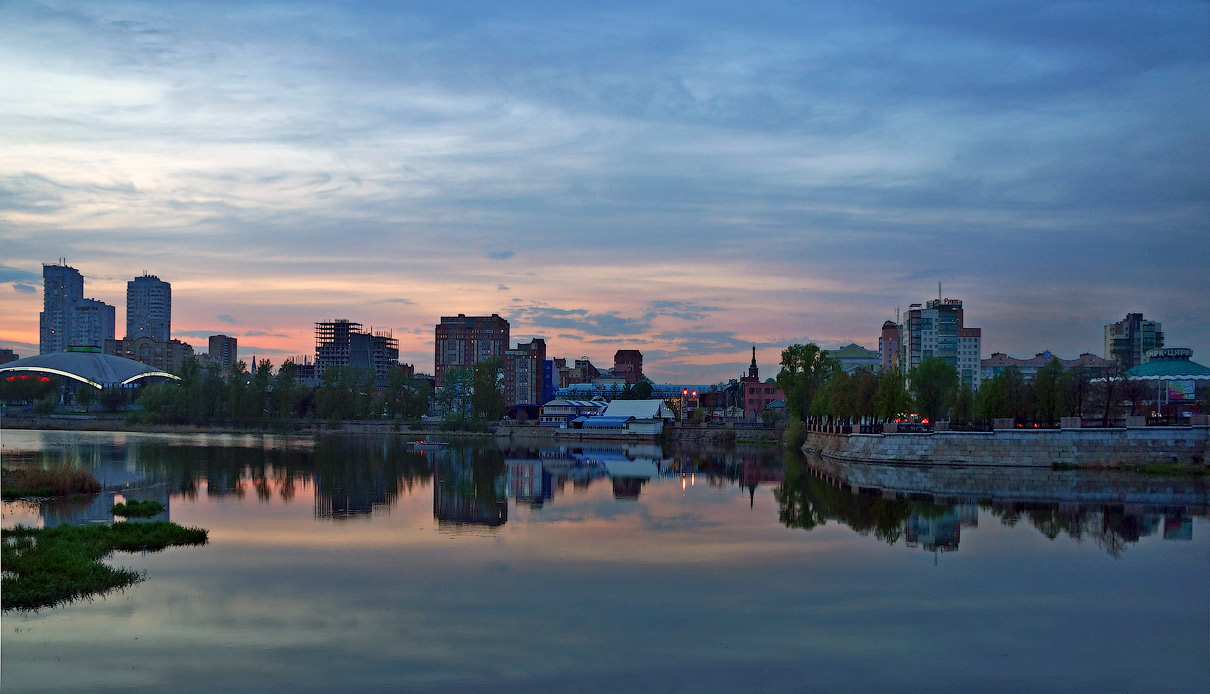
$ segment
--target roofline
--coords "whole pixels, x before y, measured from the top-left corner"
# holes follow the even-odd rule
[[[92,386],[98,389],[103,389],[102,385],[79,375],[61,370],[48,367],[24,366],[19,366],[15,367],[0,368],[0,372],[24,372],[47,373],[53,374],[73,379]]]
[[[94,387],[98,389],[104,389],[101,384],[79,375],[58,369],[41,366],[17,366],[15,367],[0,367],[0,372],[23,372],[48,373],[69,378]],[[151,377],[163,377],[179,381],[179,377],[170,373],[159,371],[151,371],[138,374],[127,379],[118,384],[122,386],[130,384],[140,379]]]

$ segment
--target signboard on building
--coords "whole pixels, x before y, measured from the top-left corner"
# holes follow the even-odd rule
[[[1175,380],[1167,382],[1168,388],[1167,400],[1171,402],[1176,401],[1190,401],[1195,400],[1195,381],[1191,380]]]

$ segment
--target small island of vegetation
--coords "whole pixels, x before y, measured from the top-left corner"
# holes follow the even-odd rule
[[[122,503],[118,503],[111,507],[111,511],[115,516],[126,517],[130,517],[147,518],[155,516],[164,510],[164,506],[159,502],[152,500],[129,500]]]
[[[113,525],[61,526],[39,529],[20,526],[2,531],[2,610],[34,610],[100,594],[138,582],[145,577],[134,570],[108,567],[101,560],[115,551],[160,551],[170,546],[206,544],[208,537],[206,529],[184,527],[168,522],[118,523]]]

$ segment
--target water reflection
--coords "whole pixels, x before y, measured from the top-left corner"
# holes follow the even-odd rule
[[[337,522],[372,518],[431,485],[432,516],[440,530],[500,529],[510,520],[510,507],[527,509],[534,521],[542,522],[544,509],[558,508],[562,495],[586,493],[602,485],[615,503],[634,506],[662,484],[678,484],[682,496],[698,484],[746,492],[747,507],[755,512],[758,488],[771,489],[780,523],[787,528],[811,530],[832,520],[886,543],[935,552],[958,551],[964,531],[978,530],[981,510],[1006,527],[1025,522],[1049,538],[1065,537],[1094,544],[1115,558],[1142,538],[1157,535],[1165,540],[1190,541],[1193,535],[1193,517],[1207,517],[1206,483],[1086,472],[1014,471],[1003,481],[968,472],[836,463],[791,452],[645,444],[454,446],[430,451],[413,451],[401,437],[333,436],[315,438],[146,436],[115,435],[48,438],[48,434],[18,432],[5,438],[5,464],[50,466],[72,464],[88,467],[105,485],[105,492],[89,500],[62,499],[5,505],[5,523],[36,521],[46,525],[114,522],[110,509],[118,500],[152,499],[166,507],[157,519],[171,520],[174,496],[187,503],[204,499],[258,504],[312,502],[314,519]]]
[[[841,467],[812,458],[789,455],[785,458],[784,478],[774,493],[779,505],[779,519],[786,527],[810,530],[835,520],[861,535],[870,535],[891,545],[903,540],[906,546],[931,551],[949,552],[958,551],[962,528],[978,528],[980,508],[1008,527],[1024,521],[1052,540],[1063,534],[1077,542],[1090,541],[1111,556],[1118,558],[1127,547],[1163,530],[1163,540],[1192,540],[1192,516],[1207,517],[1205,494],[1199,504],[1115,503],[1084,502],[1069,498],[1061,502],[1021,501],[1011,498],[1021,492],[1020,487],[981,487],[978,497],[960,498],[918,492],[906,495],[897,489],[855,486],[843,480],[868,479],[867,465],[847,463]],[[1128,487],[1137,495],[1146,495],[1147,480],[1134,478]],[[1196,498],[1196,492],[1182,488],[1170,493],[1181,499]],[[1107,493],[1102,486],[1087,492],[1094,497]],[[1159,486],[1183,485],[1178,481],[1155,482]],[[1164,495],[1153,488],[1149,493]]]

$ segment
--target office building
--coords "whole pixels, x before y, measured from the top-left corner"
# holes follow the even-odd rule
[[[1142,313],[1129,313],[1124,320],[1104,325],[1104,356],[1108,360],[1117,362],[1122,370],[1131,368],[1144,362],[1144,356],[1149,350],[1164,348],[1164,336],[1161,323],[1144,319]]]
[[[492,357],[503,357],[510,343],[509,322],[496,314],[489,316],[468,316],[459,313],[457,316],[443,316],[435,328],[435,350],[434,373],[436,385],[442,387],[445,370],[469,367]]]
[[[958,373],[962,384],[971,389],[977,389],[981,379],[981,329],[965,326],[962,300],[937,298],[922,304],[911,304],[900,327],[899,346],[899,364],[904,373],[908,373],[926,359],[938,358],[953,366]]]
[[[160,342],[166,342],[170,339],[171,313],[171,285],[155,276],[144,274],[127,283],[126,328],[126,339],[134,339],[148,337]]]

